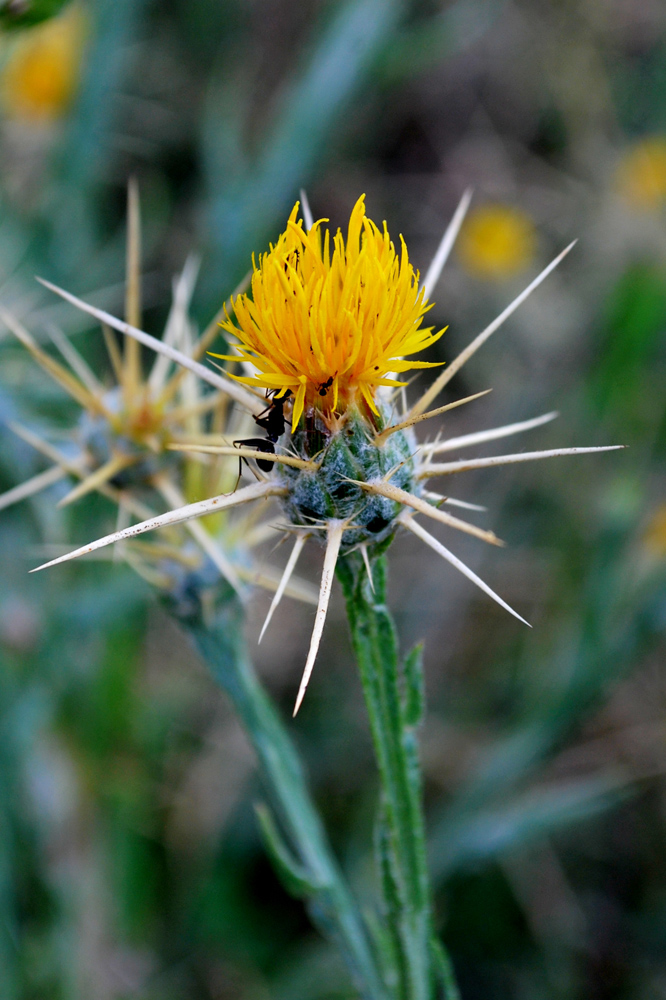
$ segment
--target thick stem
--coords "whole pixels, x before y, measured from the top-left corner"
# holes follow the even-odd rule
[[[386,603],[386,564],[382,557],[373,563],[374,593],[360,555],[353,554],[338,562],[338,573],[345,595],[353,645],[360,671],[381,782],[381,814],[379,824],[385,828],[377,842],[386,846],[380,853],[380,868],[384,890],[385,917],[396,946],[395,969],[400,1000],[429,1000],[434,995],[438,972],[433,961],[433,923],[426,856],[425,831],[421,800],[421,781],[415,730],[420,720],[422,699],[422,673],[418,654],[405,663],[405,676],[401,676],[395,630]]]
[[[270,792],[306,877],[301,880],[312,918],[321,931],[339,946],[362,997],[366,1000],[386,1000],[387,992],[360,913],[332,854],[320,818],[310,797],[297,753],[275,708],[255,675],[244,645],[242,617],[239,605],[234,597],[218,602],[213,612],[206,614],[197,594],[190,594],[187,602],[170,602],[170,609],[189,633],[216,680],[231,700],[257,756],[263,780]]]

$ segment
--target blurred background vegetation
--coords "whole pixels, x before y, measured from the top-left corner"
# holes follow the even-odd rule
[[[33,281],[37,273],[119,314],[124,304],[125,191],[130,175],[139,180],[144,212],[145,329],[160,332],[168,309],[171,279],[193,250],[203,257],[193,311],[203,325],[246,271],[250,255],[276,236],[303,185],[315,212],[342,226],[358,194],[366,191],[370,217],[405,235],[414,263],[424,270],[464,188],[474,187],[473,208],[436,294],[435,319],[450,326],[433,359],[450,360],[566,242],[580,240],[563,265],[449,386],[451,397],[493,386],[493,394],[450,417],[446,431],[463,433],[558,408],[562,418],[531,436],[527,447],[624,442],[631,450],[571,464],[566,460],[464,475],[455,495],[490,507],[483,519],[511,544],[488,554],[457,536],[454,549],[535,626],[529,633],[451,570],[400,537],[392,552],[392,602],[404,644],[425,639],[429,711],[423,739],[431,854],[440,929],[450,947],[464,1000],[657,1000],[666,994],[666,9],[658,0],[326,0],[89,0],[0,3],[0,300],[42,341],[57,321],[102,379],[107,362],[86,318],[56,301]],[[29,577],[44,544],[84,541],[113,527],[112,505],[91,496],[64,510],[55,506],[67,487],[58,486],[0,515],[0,994],[8,1000],[290,1000],[352,997],[345,971],[277,881],[261,848],[252,808],[259,792],[250,750],[221,692],[142,582],[123,564],[90,563]],[[338,594],[308,699],[293,729],[339,856],[361,890],[367,881],[376,780],[364,712]],[[44,461],[5,426],[13,418],[71,426],[74,408],[4,329],[0,335],[0,488],[7,490],[44,468]],[[306,650],[312,611],[289,604],[256,654],[259,671],[288,716]],[[259,594],[248,604],[248,635],[253,647],[270,598]]]

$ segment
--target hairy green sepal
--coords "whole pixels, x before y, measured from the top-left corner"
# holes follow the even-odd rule
[[[303,421],[287,443],[291,450],[306,460],[314,459],[321,464],[317,471],[305,471],[283,466],[277,473],[290,492],[283,502],[284,512],[291,523],[307,527],[321,526],[331,519],[349,520],[350,526],[343,534],[341,552],[345,554],[362,544],[378,546],[390,540],[396,529],[396,518],[402,508],[399,504],[385,497],[366,492],[354,482],[369,482],[385,477],[391,472],[390,484],[418,495],[419,488],[414,469],[414,440],[408,432],[395,432],[379,447],[374,442],[375,433],[384,429],[389,414],[383,410],[373,424],[355,407],[349,410],[343,426],[335,433],[329,433],[315,417]]]

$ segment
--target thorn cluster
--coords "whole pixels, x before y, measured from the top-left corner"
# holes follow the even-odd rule
[[[442,462],[434,461],[439,455],[529,431],[555,418],[555,413],[462,436],[419,444],[414,427],[485,394],[479,393],[430,410],[431,405],[447,383],[562,260],[574,244],[566,248],[447,367],[411,407],[392,373],[427,365],[403,359],[441,335],[419,327],[471,199],[465,193],[421,286],[409,265],[404,244],[399,258],[387,234],[365,218],[362,198],[354,208],[346,244],[338,232],[332,251],[303,198],[304,227],[293,211],[284,234],[254,269],[251,299],[243,294],[232,300],[239,326],[233,325],[225,310],[221,326],[238,337],[239,355],[216,355],[230,364],[242,362],[244,374],[206,368],[198,360],[211,341],[210,327],[189,352],[171,331],[160,341],[141,331],[138,317],[129,308],[124,322],[50,285],[58,295],[125,335],[128,343],[143,344],[158,353],[153,373],[160,371],[161,399],[186,380],[194,394],[182,415],[189,420],[207,405],[194,388],[194,374],[215,388],[213,409],[226,400],[255,419],[278,396],[289,427],[265,450],[192,433],[166,442],[163,450],[228,459],[239,454],[257,481],[234,491],[183,504],[172,479],[165,497],[174,507],[164,514],[152,515],[44,564],[43,569],[157,528],[198,524],[197,518],[274,496],[280,503],[295,541],[262,630],[260,641],[288,585],[307,539],[318,538],[325,544],[324,562],[310,647],[294,711],[299,710],[321,642],[337,559],[355,548],[361,551],[372,587],[372,560],[401,528],[412,533],[520,621],[526,621],[415,518],[421,516],[494,545],[502,544],[493,533],[441,509],[448,505],[476,512],[483,507],[426,489],[428,479],[481,468],[613,449],[608,447],[564,448]],[[94,488],[108,488],[118,469],[82,473],[80,465],[54,465],[35,490],[66,474],[95,475]],[[402,412],[396,413],[389,392],[394,385],[402,397]],[[48,364],[24,335],[12,327],[44,367]],[[76,393],[99,403],[99,396],[77,383]],[[163,383],[170,362],[175,362],[182,370]],[[27,495],[31,488],[26,484],[13,491],[15,500]],[[71,373],[60,382],[73,393]],[[266,400],[254,393],[253,386],[268,390]],[[392,327],[389,314],[399,310]],[[127,359],[124,378],[131,378]]]

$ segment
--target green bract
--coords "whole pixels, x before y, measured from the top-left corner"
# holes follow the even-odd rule
[[[302,421],[301,426],[290,438],[291,449],[304,460],[316,460],[320,465],[316,471],[303,470],[281,465],[276,475],[289,491],[281,502],[288,520],[293,524],[305,527],[316,527],[332,519],[348,520],[350,525],[342,537],[341,550],[343,554],[362,544],[376,545],[390,539],[397,528],[396,519],[402,508],[400,504],[385,497],[365,492],[356,482],[370,482],[389,476],[392,485],[419,495],[420,487],[415,475],[414,459],[416,444],[411,431],[397,431],[378,447],[374,442],[375,434],[386,426],[390,415],[386,407],[380,405],[379,428],[374,427],[355,406],[350,408],[340,429],[332,434],[315,411],[313,416]]]

